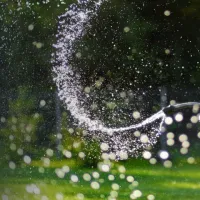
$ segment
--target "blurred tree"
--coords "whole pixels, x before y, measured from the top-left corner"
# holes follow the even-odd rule
[[[31,95],[30,91],[25,88],[20,88],[16,100],[9,101],[9,108],[8,117],[6,125],[2,128],[0,132],[0,136],[3,142],[3,152],[1,159],[5,161],[5,157],[12,161],[17,161],[22,160],[19,158],[25,155],[30,155],[36,158],[38,153],[35,147],[37,138],[37,126],[40,121],[43,121],[42,116],[37,113],[35,109],[35,98]]]
[[[48,135],[54,131],[55,123],[55,108],[54,104],[55,98],[54,94],[55,86],[52,79],[51,53],[54,51],[52,46],[55,41],[55,36],[57,29],[57,23],[58,15],[64,12],[64,11],[71,2],[72,1],[61,2],[57,0],[53,1],[43,1],[39,2],[22,0],[20,1],[0,1],[0,27],[2,31],[0,33],[0,65],[1,63],[0,72],[1,75],[0,80],[0,90],[1,92],[0,97],[3,106],[0,107],[0,116],[7,118],[9,110],[7,101],[17,95],[18,88],[25,86],[33,93],[38,102],[38,105],[41,100],[45,100],[48,105],[42,108],[38,106],[44,119],[43,123],[38,126],[39,144],[44,144],[44,141],[47,141]]]

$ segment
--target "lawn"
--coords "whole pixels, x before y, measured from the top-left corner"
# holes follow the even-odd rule
[[[200,165],[198,161],[196,164],[189,164],[184,161],[177,162],[170,168],[164,168],[161,164],[151,165],[146,161],[133,159],[133,160],[117,162],[113,163],[111,170],[108,172],[101,172],[97,169],[90,169],[78,164],[75,160],[66,161],[52,161],[50,167],[43,167],[40,161],[36,161],[29,165],[23,165],[12,170],[7,167],[1,167],[0,176],[0,193],[3,200],[28,200],[36,199],[41,200],[83,200],[115,199],[124,200],[131,199],[130,196],[135,190],[138,195],[142,191],[142,196],[138,199],[148,199],[153,200],[153,196],[158,200],[200,200]],[[55,170],[61,169],[64,166],[69,166],[64,169],[71,169],[64,176],[60,175],[56,175]],[[71,177],[74,182],[70,181]],[[91,176],[91,180],[87,178]]]

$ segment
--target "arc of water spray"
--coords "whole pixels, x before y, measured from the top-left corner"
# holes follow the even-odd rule
[[[67,108],[71,113],[74,118],[78,119],[79,125],[86,127],[90,131],[99,131],[107,133],[121,132],[142,127],[155,121],[161,119],[160,129],[166,116],[165,112],[170,109],[174,110],[182,108],[190,107],[196,104],[200,105],[200,103],[196,102],[189,102],[166,107],[161,110],[155,114],[141,122],[137,124],[126,127],[114,128],[107,128],[101,121],[97,120],[91,120],[88,113],[81,104],[79,97],[82,92],[82,88],[79,80],[81,78],[79,74],[74,72],[72,68],[69,64],[69,60],[74,52],[73,45],[75,41],[81,39],[84,35],[86,31],[89,24],[90,19],[96,15],[99,8],[104,1],[102,0],[95,2],[93,8],[89,10],[88,4],[91,1],[85,0],[78,0],[78,4],[74,5],[73,9],[70,9],[64,14],[59,17],[59,24],[57,38],[57,42],[54,46],[56,49],[56,61],[53,61],[54,66],[53,71],[56,75],[54,79],[57,85],[60,99],[66,103]],[[66,17],[69,21],[69,23],[66,23]]]

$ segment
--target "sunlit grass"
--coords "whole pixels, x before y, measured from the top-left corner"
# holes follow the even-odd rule
[[[177,200],[200,200],[200,168],[199,164],[190,165],[186,163],[182,164],[180,163],[175,165],[169,169],[164,168],[161,164],[153,165],[148,164],[148,162],[139,160],[133,160],[126,162],[119,162],[114,163],[114,166],[111,171],[107,173],[99,172],[100,177],[98,179],[92,178],[92,180],[87,182],[88,181],[83,180],[83,174],[88,172],[91,176],[93,171],[98,171],[98,169],[87,168],[77,164],[75,160],[69,161],[51,161],[51,168],[45,167],[43,173],[39,173],[40,161],[32,162],[32,166],[17,167],[14,171],[6,167],[2,168],[0,174],[0,195],[8,195],[9,199],[32,200],[36,199],[45,200],[46,196],[50,200],[77,200],[81,199],[83,194],[85,200],[89,200],[107,199],[112,189],[112,183],[116,183],[120,185],[117,199],[124,200],[130,199],[130,195],[134,189],[142,190],[142,197],[138,199],[147,199],[148,194],[154,194],[155,199],[168,200],[174,199]],[[58,178],[55,173],[55,169],[64,165],[70,166],[70,172],[63,178]],[[126,178],[123,179],[120,175],[119,171],[117,170],[119,165],[124,165],[126,169],[125,173],[126,177],[129,175],[133,176],[135,181],[134,184],[127,182]],[[39,194],[31,194],[26,191],[26,187],[30,184],[35,184],[40,190]],[[91,181],[95,181],[100,182],[100,188],[96,190],[91,188]],[[73,174],[77,175],[79,179],[78,183],[74,183],[69,179]],[[114,175],[115,180],[109,180],[108,176],[111,174]],[[140,184],[137,186],[137,182]]]
[[[48,167],[55,168],[61,167],[65,165],[75,168],[74,167],[78,166],[77,165],[77,161],[73,159],[69,159],[65,160],[60,160],[62,161],[55,160],[51,161],[53,160],[50,161],[50,166]],[[36,160],[31,162],[31,166],[39,167],[43,165],[43,161],[41,160]],[[81,163],[78,163],[79,166]]]

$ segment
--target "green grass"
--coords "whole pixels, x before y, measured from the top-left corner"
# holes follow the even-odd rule
[[[55,200],[58,193],[63,193],[63,200],[78,200],[77,194],[81,193],[84,194],[84,200],[91,200],[107,199],[112,190],[111,183],[118,183],[120,186],[117,199],[122,200],[130,199],[130,194],[137,189],[142,192],[142,197],[138,199],[147,199],[148,194],[153,194],[156,200],[200,200],[200,166],[198,163],[192,165],[185,162],[179,162],[169,169],[165,168],[159,164],[153,166],[142,160],[130,160],[130,161],[114,163],[110,172],[106,173],[101,172],[97,169],[92,169],[86,168],[80,165],[74,160],[68,161],[52,161],[50,167],[44,169],[44,173],[40,173],[37,169],[42,165],[40,161],[32,162],[32,166],[25,166],[17,167],[14,171],[5,166],[1,168],[0,175],[0,195],[6,195],[12,200],[33,200],[37,199],[43,200],[42,196],[47,196],[49,200]],[[83,180],[83,174],[87,173],[91,174],[95,171],[100,172],[100,176],[98,179],[92,178],[92,181],[100,182],[100,189],[96,190],[92,189],[90,185],[92,183]],[[129,183],[124,179],[120,178],[120,174],[118,170],[118,165],[124,165],[126,169],[125,176],[132,175],[136,181],[140,184],[138,185]],[[55,173],[55,169],[63,166],[64,165],[68,165],[71,169],[64,178],[58,178]],[[40,190],[40,194],[33,194],[26,192],[26,185],[34,183]],[[73,183],[70,181],[70,177],[73,173],[79,177],[79,183]],[[113,174],[116,179],[112,181],[108,180],[108,175]]]

